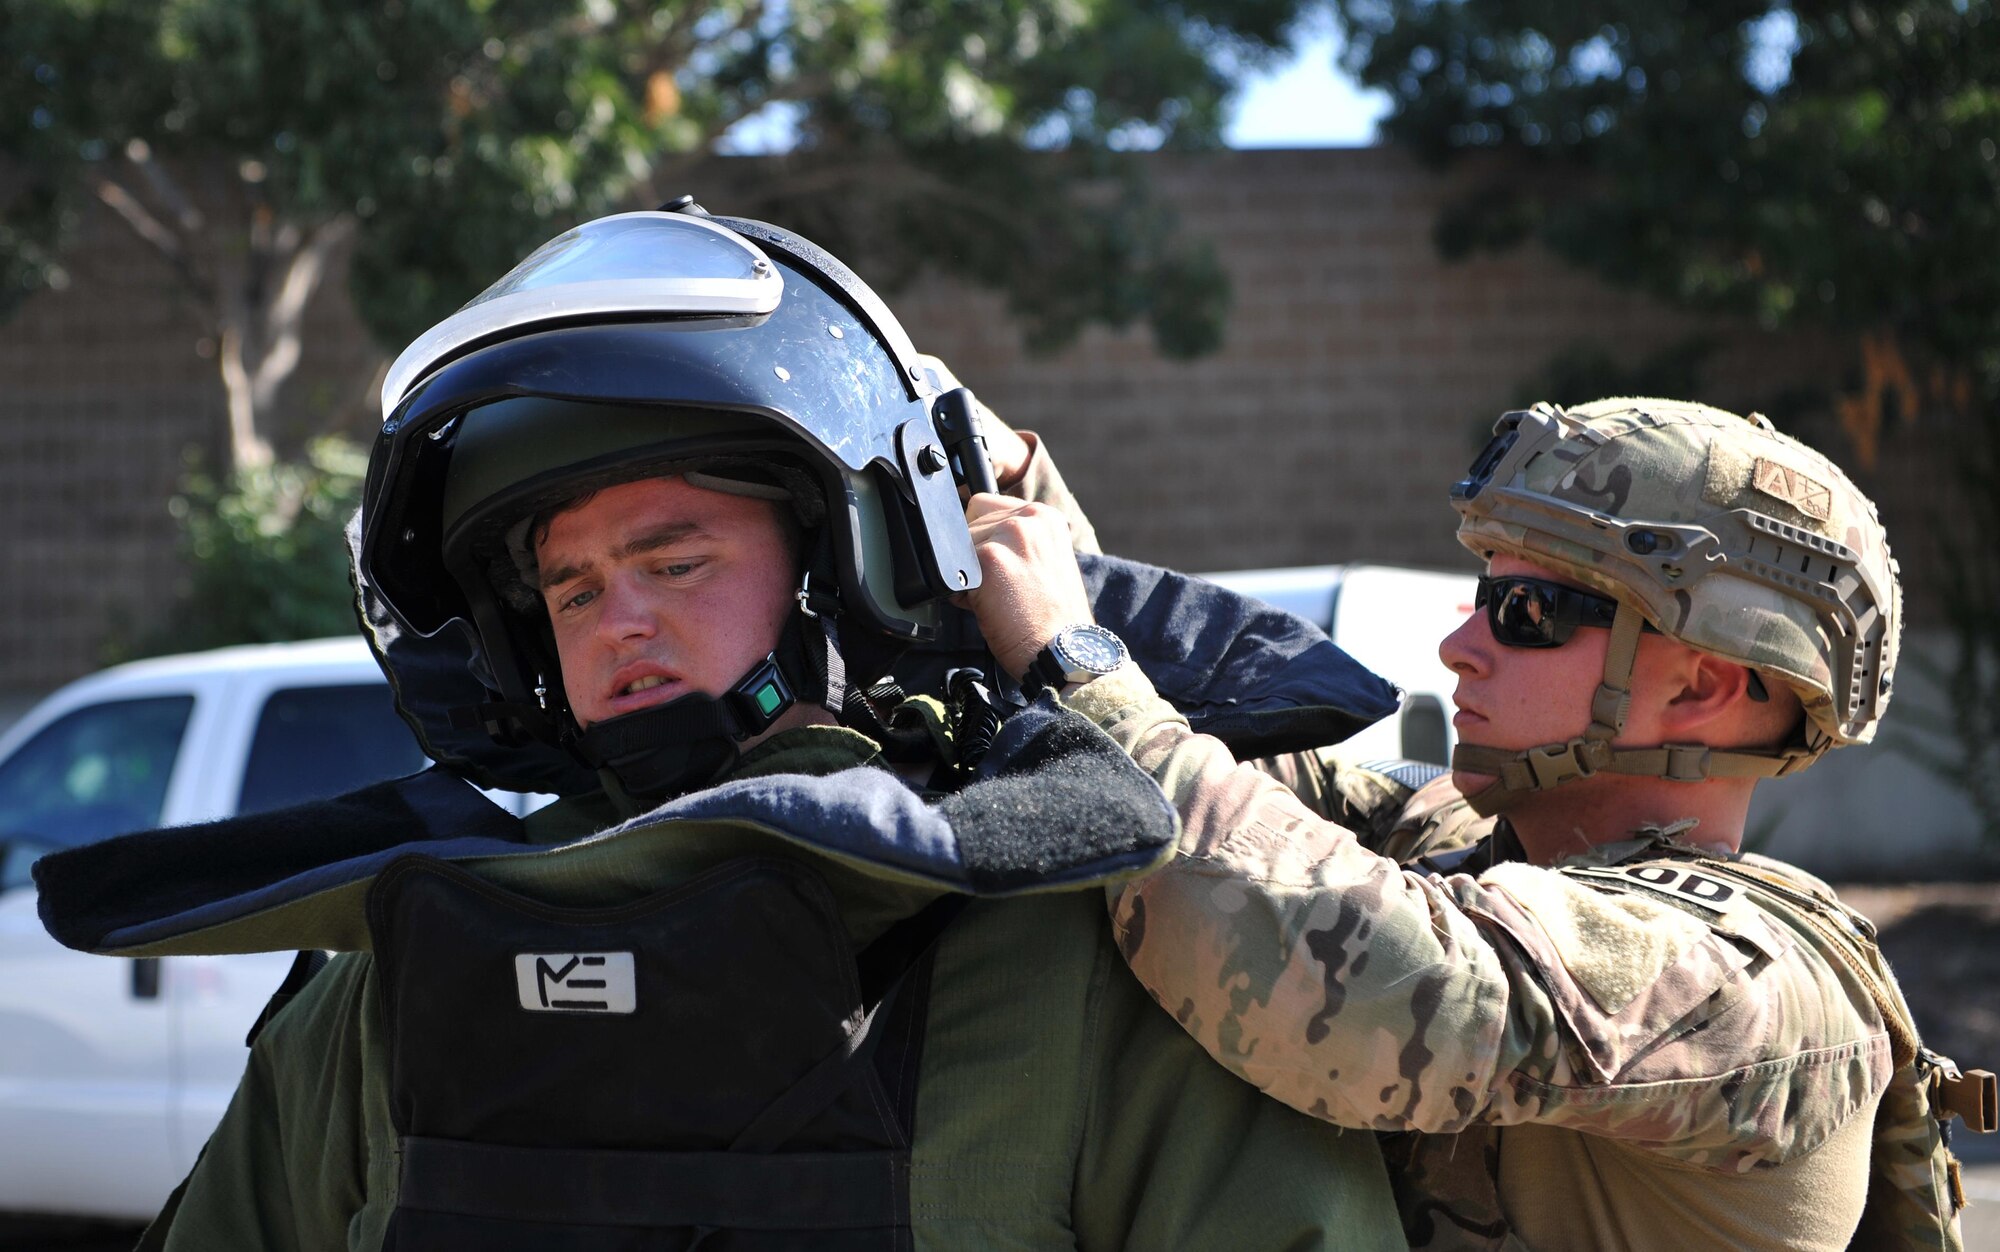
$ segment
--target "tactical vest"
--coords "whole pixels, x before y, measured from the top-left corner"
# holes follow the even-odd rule
[[[1849,1246],[1858,1252],[1955,1251],[1960,1246],[1957,1215],[1965,1204],[1957,1160],[1949,1152],[1949,1118],[1959,1115],[1973,1132],[1989,1132],[1996,1127],[1994,1075],[1979,1070],[1962,1073],[1951,1061],[1921,1047],[1910,1013],[1866,918],[1788,876],[1780,864],[1751,854],[1733,861],[1690,855],[1676,860],[1749,891],[1786,916],[1805,922],[1869,992],[1890,1036],[1895,1071],[1876,1109],[1869,1154],[1868,1191],[1864,1211]],[[1481,1252],[1530,1252],[1513,1228],[1500,1192],[1506,1137],[1501,1127],[1480,1124],[1452,1136],[1397,1131],[1379,1136],[1412,1249],[1477,1249]],[[1481,851],[1483,846],[1448,855],[1456,868]],[[1591,875],[1617,872],[1593,868]]]
[[[1998,1125],[1995,1075],[1984,1070],[1962,1071],[1953,1061],[1922,1046],[1914,1020],[1868,919],[1836,900],[1804,889],[1785,877],[1777,863],[1752,855],[1733,862],[1709,862],[1703,867],[1793,904],[1793,915],[1806,918],[1822,934],[1834,939],[1870,992],[1889,1032],[1895,1071],[1877,1109],[1871,1149],[1868,1199],[1850,1247],[1859,1250],[1956,1250],[1961,1246],[1958,1217],[1967,1202],[1958,1161],[1950,1150],[1951,1119],[1957,1117],[1974,1133],[1992,1133]]]

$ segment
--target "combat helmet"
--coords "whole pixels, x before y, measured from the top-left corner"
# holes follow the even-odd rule
[[[1544,404],[1502,415],[1491,441],[1451,493],[1462,543],[1482,559],[1510,552],[1617,600],[1611,640],[1588,731],[1576,739],[1517,752],[1469,744],[1455,748],[1453,766],[1498,780],[1470,801],[1483,812],[1497,812],[1525,795],[1602,771],[1692,781],[1716,777],[1775,777],[1803,769],[1832,747],[1870,742],[1891,695],[1902,616],[1898,572],[1874,506],[1824,455],[1776,431],[1768,420],[1678,400],[1618,398],[1567,408]],[[1743,666],[1798,693],[1805,712],[1796,742],[1777,751],[1721,750],[1694,744],[1612,749],[1625,720],[1639,633],[1649,623],[1668,638]]]
[[[797,700],[842,705],[846,662],[860,642],[923,640],[937,631],[942,597],[978,585],[979,572],[956,487],[983,465],[970,394],[927,368],[881,300],[842,263],[800,236],[760,222],[711,216],[686,197],[661,211],[623,213],[582,224],[544,245],[470,303],[413,342],[390,367],[381,393],[385,419],[371,457],[356,543],[356,575],[374,643],[427,750],[486,785],[576,791],[575,773],[546,759],[553,748],[634,795],[661,796],[701,783],[734,756],[734,744],[765,728]],[[677,474],[698,486],[781,501],[806,530],[797,605],[778,650],[720,697],[691,695],[579,729],[569,712],[548,619],[528,582],[527,520],[595,488]],[[456,708],[418,711],[408,670],[442,655],[479,679],[480,697]],[[468,729],[504,750],[468,745]]]

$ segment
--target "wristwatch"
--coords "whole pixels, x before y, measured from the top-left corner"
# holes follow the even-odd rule
[[[1066,684],[1085,681],[1114,672],[1127,662],[1130,653],[1115,633],[1099,625],[1084,623],[1063,627],[1036,656],[1021,680],[1022,691],[1031,701],[1045,690],[1058,690]]]

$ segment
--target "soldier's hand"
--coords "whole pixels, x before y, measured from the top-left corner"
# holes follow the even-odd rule
[[[1017,485],[1026,470],[1034,448],[1021,433],[1017,432],[982,405],[981,427],[996,481],[1003,491]]]
[[[1072,547],[1069,525],[1062,511],[1049,506],[981,492],[968,502],[967,517],[982,573],[982,586],[954,597],[955,602],[972,611],[998,664],[1018,679],[1058,631],[1065,626],[1094,620]]]

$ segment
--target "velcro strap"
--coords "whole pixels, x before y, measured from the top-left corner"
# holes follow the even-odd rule
[[[1607,768],[1612,772],[1624,775],[1659,777],[1678,782],[1699,782],[1721,773],[1713,768],[1716,754],[1703,745],[1668,745],[1654,748],[1618,750]]]
[[[1773,755],[1738,751],[1716,750],[1697,744],[1670,744],[1654,748],[1616,750],[1603,768],[1616,774],[1663,778],[1681,782],[1699,782],[1714,778],[1766,778],[1780,776],[1794,768],[1795,754]]]
[[[1592,722],[1584,734],[1587,739],[1608,743],[1622,731],[1629,711],[1631,680],[1640,637],[1645,624],[1644,616],[1632,605],[1621,601],[1614,616],[1603,669],[1603,679],[1592,699]]]
[[[662,1152],[514,1147],[407,1136],[403,1140],[399,1207],[508,1221],[675,1228],[700,1226],[747,1230],[821,1230],[886,1228],[908,1225],[908,1153],[892,1151],[813,1153]]]
[[[2000,1126],[2000,1085],[1992,1071],[1970,1070],[1959,1073],[1952,1070],[1939,1070],[1937,1080],[1936,1104],[1947,1114],[1959,1117],[1969,1131],[1976,1133],[1991,1133]]]
[[[1713,754],[1705,745],[1681,745],[1667,744],[1663,749],[1666,758],[1661,776],[1670,781],[1703,781],[1710,777],[1713,763]]]

